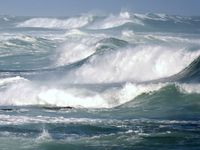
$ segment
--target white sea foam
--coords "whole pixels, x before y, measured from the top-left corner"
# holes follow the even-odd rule
[[[156,91],[167,85],[167,83],[149,84],[140,84],[126,83],[122,88],[113,90],[109,90],[104,93],[104,97],[105,97],[110,100],[111,107],[114,107],[123,104],[132,100],[138,96],[144,93],[147,93]]]
[[[118,106],[133,100],[138,96],[144,93],[148,93],[156,91],[172,83],[153,83],[143,84],[127,83],[119,87],[112,86],[108,88],[101,92],[93,91],[93,88],[89,88],[86,90],[85,88],[77,87],[59,88],[48,86],[41,85],[37,85],[27,80],[21,80],[21,78],[19,82],[12,81],[12,84],[6,84],[6,87],[0,91],[0,96],[1,98],[0,105],[40,105],[55,106],[64,107],[69,106],[77,108],[81,107],[88,108],[110,108]],[[200,84],[184,84],[176,83],[176,86],[179,87],[180,91],[184,93],[200,93]],[[96,86],[102,86],[101,84]]]
[[[37,137],[36,141],[39,142],[43,142],[47,140],[51,140],[52,138],[50,134],[49,134],[47,130],[43,129],[42,133],[38,136],[40,137]]]
[[[56,76],[56,73],[61,73],[63,78],[58,77],[56,83],[47,77],[46,82],[41,83],[39,80],[35,81],[28,80],[19,76],[10,78],[6,78],[0,79],[0,105],[39,105],[64,106],[94,108],[109,108],[118,106],[132,100],[140,94],[156,91],[163,87],[168,85],[168,83],[148,84],[139,84],[140,81],[147,81],[170,76],[175,74],[185,68],[196,58],[200,55],[199,46],[199,38],[195,35],[186,35],[187,38],[178,37],[170,33],[163,33],[164,36],[152,33],[134,32],[127,29],[118,32],[102,30],[98,29],[107,29],[121,26],[127,23],[142,25],[148,29],[148,24],[145,25],[145,19],[151,19],[151,21],[166,21],[171,18],[165,15],[136,15],[125,12],[119,13],[121,14],[96,17],[96,21],[92,15],[83,15],[79,17],[75,17],[66,19],[54,18],[33,18],[20,23],[16,26],[21,27],[32,27],[62,29],[67,29],[63,35],[58,35],[62,33],[52,30],[48,31],[44,30],[34,31],[21,29],[23,33],[8,34],[0,35],[1,45],[5,46],[2,51],[7,52],[7,48],[12,49],[11,53],[15,55],[18,49],[23,48],[27,51],[28,45],[32,45],[31,49],[36,49],[35,44],[38,38],[46,38],[56,43],[55,39],[63,39],[59,42],[65,41],[57,50],[54,62],[57,66],[68,65],[84,59],[90,56],[88,60],[83,62],[83,65],[77,66],[70,70],[64,69],[60,72],[58,70],[47,72]],[[121,38],[130,42],[129,47],[112,49],[107,49],[104,51],[96,52],[101,39],[110,38]],[[181,92],[190,93],[200,93],[198,84],[177,84]],[[77,84],[90,83],[95,84],[99,90],[95,90],[91,87],[69,87],[65,84],[70,83],[79,83]],[[120,87],[106,87],[102,91],[102,83],[114,83],[124,82]],[[184,20],[185,18],[171,17],[174,21]],[[98,30],[89,30],[79,29],[82,27],[87,27],[87,29],[96,29]],[[195,46],[194,51],[189,51],[186,49]],[[66,87],[59,85],[62,82]],[[25,55],[28,59],[31,55]],[[41,47],[37,50],[44,50]],[[121,36],[117,34],[122,32]],[[175,45],[170,43],[174,41]],[[110,45],[106,43],[105,47]],[[128,40],[132,38],[136,40]],[[137,40],[142,42],[140,44]],[[159,32],[163,31],[158,29]],[[29,36],[33,34],[35,36]],[[38,77],[33,77],[34,79]]]
[[[155,13],[139,14],[135,13],[134,16],[140,20],[146,20],[161,21],[173,21],[175,23],[187,23],[186,20],[187,19],[189,19],[189,17],[185,17],[177,16],[173,15],[175,16],[166,15],[168,14]]]
[[[164,35],[160,34],[162,35],[156,34],[158,35],[154,34],[148,34],[144,35],[144,38],[153,40],[157,40],[169,43],[175,43],[175,44],[179,43],[183,45],[193,45],[191,44],[199,45],[200,41],[199,39],[191,38],[191,37],[189,38],[178,36],[172,34],[171,36],[169,35]]]
[[[72,42],[66,43],[59,47],[58,51],[60,51],[57,54],[56,62],[55,62],[57,66],[61,66],[65,65],[70,64],[83,59],[86,58],[91,55],[95,52],[95,47],[90,46],[92,45],[87,44],[82,41],[80,43]]]
[[[45,116],[31,116],[33,117],[28,116],[24,116],[18,115],[19,116],[11,115],[6,115],[0,114],[1,121],[0,119],[1,126],[2,125],[11,125],[11,124],[15,125],[31,123],[59,123],[72,124],[70,123],[79,124],[87,124],[85,123],[94,124],[98,124],[103,122],[104,124],[108,124],[112,125],[115,124],[120,124],[121,126],[121,120],[109,119],[101,119],[83,118],[66,118],[62,116],[55,117]],[[50,136],[47,130],[43,129],[43,131],[40,135],[39,137],[50,137]],[[134,120],[133,121],[134,123]]]
[[[89,28],[94,29],[107,29],[117,27],[123,25],[127,23],[132,23],[142,25],[144,25],[142,21],[141,21],[136,18],[132,18],[131,14],[128,12],[122,12],[118,15],[110,15],[103,20],[98,21],[91,25]]]
[[[3,20],[7,22],[11,20],[10,19],[6,17],[3,17]]]
[[[147,20],[148,18],[148,20],[163,21],[167,21],[169,19],[167,15],[165,14],[136,14],[138,13],[134,14],[134,16],[142,20]]]
[[[57,49],[56,58],[55,64],[58,66],[66,65],[83,59],[88,57],[95,53],[96,49],[96,45],[98,41],[106,37],[102,34],[95,34],[97,35],[90,34],[90,35],[85,33],[78,30],[70,30],[69,32],[65,33],[65,34],[68,39],[65,43],[64,43]]]
[[[200,94],[200,84],[196,84],[192,83],[194,84],[189,83],[191,84],[185,83],[183,84],[176,84],[179,88],[179,90],[183,93],[190,93],[188,94],[195,93]]]
[[[24,22],[18,24],[17,27],[30,27],[47,28],[51,28],[66,29],[70,29],[79,28],[85,26],[94,19],[93,18],[91,15],[84,15],[86,16],[75,17],[67,19],[48,18],[34,18],[27,20]]]
[[[69,89],[71,90],[56,88],[52,88],[47,86],[37,85],[27,80],[22,80],[18,82],[15,82],[15,80],[8,79],[6,80],[11,80],[12,84],[6,85],[6,87],[0,91],[0,95],[1,99],[0,104],[3,105],[43,105],[62,106],[83,107],[107,107],[106,101],[99,95],[97,93],[91,94],[93,93],[89,93],[83,89],[74,89]],[[4,78],[4,86],[6,81]],[[80,91],[82,92],[80,95]]]
[[[3,105],[29,105],[33,104],[36,99],[37,101],[37,92],[38,92],[34,86],[30,81],[25,79],[21,79],[21,77],[15,77],[18,79],[17,82],[16,82],[15,78],[12,79],[8,85],[1,85],[6,87],[0,91],[0,98],[1,96],[0,104]],[[10,80],[10,78],[6,79],[3,80]]]
[[[4,78],[0,79],[0,86],[4,86],[8,84],[21,82],[22,81],[26,81],[26,79],[19,76],[15,76],[17,77]]]
[[[83,88],[82,93],[83,94],[79,94],[81,89],[71,90],[73,89],[69,90],[64,89],[43,87],[39,86],[35,86],[29,83],[16,83],[18,84],[11,85],[6,88],[6,89],[1,91],[0,93],[1,99],[0,104],[3,105],[38,105],[59,106],[64,106],[79,107],[94,108],[109,107],[108,103],[106,101],[102,96],[97,93],[95,93],[88,95],[88,91],[87,93]]]
[[[95,55],[86,63],[75,71],[70,73],[69,77],[73,77],[73,81],[76,83],[101,83],[127,81],[144,81],[156,79],[173,75],[179,72],[190,64],[195,58],[199,56],[200,51],[189,52],[183,49],[176,49],[167,47],[159,46],[136,46],[138,47],[131,48],[121,49],[117,51],[104,53],[103,55]],[[68,76],[65,77],[68,78]]]
[[[68,36],[66,37],[71,36],[71,37],[74,36],[85,36],[83,35],[87,36],[88,34],[84,32],[77,29],[72,29],[68,31],[65,33],[65,36]]]
[[[34,37],[30,35],[26,35],[19,33],[12,34],[10,33],[2,33],[0,36],[0,40],[2,41],[17,40],[21,40],[21,41],[33,43],[37,41],[36,37]]]
[[[140,85],[129,83],[126,84],[120,88],[116,88],[114,87],[106,90],[106,91],[99,93],[84,90],[84,89],[63,90],[55,89],[49,89],[46,91],[40,93],[39,98],[42,102],[47,103],[51,103],[51,105],[64,106],[80,107],[93,108],[109,108],[117,106],[127,102],[134,99],[134,98],[143,93],[148,93],[159,89],[165,85],[166,84],[150,84],[146,85],[142,84]]]
[[[129,30],[124,30],[126,31],[122,31],[122,37],[130,37],[128,38],[135,36],[134,32]]]
[[[143,93],[157,90],[164,86],[163,84],[156,84],[140,85],[129,83],[126,84],[120,88],[112,87],[102,92],[95,92],[92,88],[87,90],[84,88],[60,88],[52,87],[41,85],[37,85],[27,80],[21,80],[17,82],[12,81],[12,84],[6,85],[6,87],[0,91],[0,95],[1,99],[0,104],[3,105],[39,105],[62,106],[80,107],[93,108],[108,108],[117,106],[129,101],[133,99],[137,96]]]

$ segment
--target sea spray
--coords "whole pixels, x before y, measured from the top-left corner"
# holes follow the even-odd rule
[[[100,14],[89,13],[76,16],[60,17],[40,17],[0,16],[0,139],[0,149],[45,149],[144,149],[187,149],[199,149],[200,137],[200,116],[199,104],[200,97],[199,82],[200,68],[199,70],[200,38],[199,33],[200,17],[189,17],[164,14],[138,14],[126,11],[113,14]]]

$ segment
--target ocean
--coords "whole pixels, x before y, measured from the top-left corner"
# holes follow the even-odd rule
[[[108,149],[161,150],[195,150],[200,149],[200,23],[200,17],[181,16],[162,14],[139,14],[124,11],[114,14],[98,14],[88,13],[75,16],[61,17],[25,17],[1,15],[0,20],[0,150],[50,150],[73,149]]]

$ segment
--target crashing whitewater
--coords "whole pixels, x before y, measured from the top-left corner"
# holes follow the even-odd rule
[[[200,137],[200,38],[200,17],[189,17],[160,14],[137,14],[125,11],[117,14],[95,14],[91,13],[67,17],[32,17],[0,16],[0,149],[18,150],[27,149],[31,150],[86,149],[120,149],[155,150],[159,149],[168,150],[186,149],[193,150],[199,149]]]
[[[127,12],[122,12],[118,14],[104,15],[83,14],[79,16],[64,18],[36,18],[4,16],[0,18],[1,27],[0,44],[0,55],[1,61],[0,68],[0,105],[12,105],[16,106],[33,105],[38,105],[66,107],[66,106],[82,108],[111,108],[119,106],[132,101],[136,98],[143,94],[155,93],[170,86],[175,86],[178,92],[186,94],[194,93],[199,94],[199,65],[195,68],[190,67],[194,61],[197,61],[200,54],[200,38],[198,35],[199,31],[196,27],[200,24],[199,17],[191,17],[171,16],[163,14],[135,14]],[[10,28],[16,32],[9,32]],[[193,70],[187,71],[192,68]]]

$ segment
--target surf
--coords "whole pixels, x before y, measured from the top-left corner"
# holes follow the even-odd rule
[[[0,27],[2,32],[0,46],[0,86],[1,106],[22,106],[65,107],[99,109],[104,108],[113,109],[124,105],[137,99],[146,93],[150,99],[152,93],[162,93],[161,91],[170,87],[175,87],[174,92],[189,95],[192,93],[199,95],[199,63],[200,47],[197,27],[200,23],[197,17],[189,17],[161,14],[138,14],[126,11],[123,11],[115,14],[95,14],[91,13],[65,17],[18,17],[4,16],[0,17]],[[15,31],[14,33],[9,31]]]

